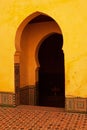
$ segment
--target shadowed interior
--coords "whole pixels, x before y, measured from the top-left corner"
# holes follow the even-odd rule
[[[44,40],[41,45],[39,49],[38,56],[39,61],[40,65],[39,72],[39,105],[44,106],[60,107],[64,107],[65,101],[65,94],[64,77],[64,55],[62,49],[63,42],[63,38],[61,34],[60,34],[55,33],[51,35]]]

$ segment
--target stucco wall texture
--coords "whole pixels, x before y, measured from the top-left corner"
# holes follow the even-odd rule
[[[75,0],[42,0],[44,1],[38,0],[10,0],[1,0],[0,3],[0,54],[0,91],[7,92],[14,92],[15,88],[14,83],[14,55],[16,50],[15,43],[15,38],[17,30],[20,25],[23,21],[27,17],[37,11],[41,12],[46,14],[55,20],[60,27],[62,31],[63,37],[63,48],[65,59],[65,90],[66,96],[71,95],[71,96],[80,97],[87,97],[87,35],[87,12],[86,14],[87,6],[87,1],[85,0]]]

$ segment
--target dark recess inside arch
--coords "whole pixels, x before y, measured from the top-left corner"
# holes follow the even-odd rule
[[[41,14],[39,15],[30,21],[29,24],[42,22],[54,21],[51,17],[44,15]]]
[[[62,49],[63,43],[63,36],[60,34],[55,33],[51,35],[46,38],[42,43],[39,49],[38,55],[39,65],[40,63],[39,74],[39,105],[44,106],[62,107],[64,107],[65,103],[65,90],[64,67],[64,54]]]

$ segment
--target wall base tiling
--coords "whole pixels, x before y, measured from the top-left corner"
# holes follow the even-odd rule
[[[16,106],[15,103],[15,94],[14,93],[6,92],[0,92],[0,106],[8,106],[15,107]]]
[[[29,89],[29,104],[34,105],[38,104],[37,103],[36,98],[36,87],[34,86],[30,86]]]
[[[65,110],[71,112],[78,112],[87,113],[87,98],[75,97],[66,97],[66,99],[65,103],[66,101],[65,106]]]
[[[26,86],[22,88],[20,88],[20,104],[29,105],[36,105],[37,104],[36,93],[36,87],[32,85],[30,86]]]
[[[20,64],[19,63],[15,63],[14,65],[14,69],[15,83],[15,92],[16,94],[15,95],[16,105],[19,105],[20,103],[20,96],[19,91],[20,87],[19,89],[20,85]],[[17,56],[17,55],[16,54],[16,56]]]

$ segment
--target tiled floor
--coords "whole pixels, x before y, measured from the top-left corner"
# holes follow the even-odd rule
[[[14,108],[0,107],[0,130],[87,130],[87,115],[85,114],[76,113],[72,113],[64,112],[64,109],[58,108],[41,107],[35,106],[29,106],[25,105],[25,106],[22,105]]]

